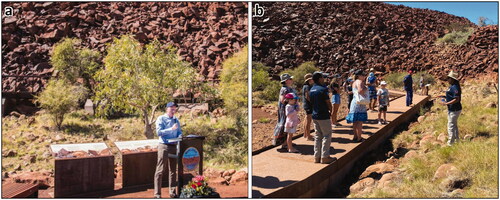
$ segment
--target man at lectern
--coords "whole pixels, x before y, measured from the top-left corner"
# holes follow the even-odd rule
[[[158,117],[156,121],[156,132],[159,137],[158,154],[157,165],[154,180],[154,198],[161,198],[162,179],[163,173],[165,170],[165,165],[168,166],[169,183],[169,193],[171,198],[177,197],[179,191],[175,191],[175,187],[177,183],[176,176],[176,159],[168,157],[168,154],[176,154],[176,141],[169,141],[169,139],[174,139],[182,137],[182,133],[179,120],[174,116],[177,110],[177,104],[173,102],[169,102],[166,106],[166,113]]]

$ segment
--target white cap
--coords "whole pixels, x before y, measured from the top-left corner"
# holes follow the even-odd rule
[[[379,84],[382,85],[386,85],[388,84],[384,81],[383,81]]]

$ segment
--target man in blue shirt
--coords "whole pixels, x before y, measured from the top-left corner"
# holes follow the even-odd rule
[[[404,83],[404,89],[406,92],[407,93],[406,98],[406,106],[408,106],[412,105],[413,91],[413,86],[412,76],[411,76],[413,72],[412,70],[409,70],[407,76],[405,76],[403,81]]]
[[[337,159],[330,157],[331,136],[332,132],[332,127],[330,119],[332,108],[330,102],[327,88],[324,84],[324,77],[323,73],[319,72],[314,72],[313,77],[314,84],[310,91],[309,97],[312,108],[312,117],[316,134],[314,138],[315,141],[314,148],[315,163],[329,164]]]
[[[173,141],[170,141],[170,139],[174,139],[182,137],[182,133],[179,120],[174,116],[177,110],[177,104],[173,102],[169,102],[166,106],[166,113],[158,117],[156,121],[156,132],[159,137],[158,152],[158,157],[156,170],[154,178],[154,198],[161,198],[161,192],[162,176],[165,169],[165,163],[168,167],[169,183],[168,181],[170,197],[177,197],[177,193],[174,186],[177,181],[176,178],[176,159],[172,158],[168,158],[168,154],[176,154],[176,146],[177,142]]]

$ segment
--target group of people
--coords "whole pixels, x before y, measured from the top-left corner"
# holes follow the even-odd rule
[[[319,71],[312,74],[306,74],[302,92],[302,106],[307,116],[304,125],[304,137],[308,140],[314,140],[314,151],[315,163],[329,164],[337,159],[330,156],[332,127],[341,126],[337,121],[337,114],[341,101],[338,77],[333,77],[328,86],[327,81],[328,75]],[[348,77],[343,86],[348,96],[348,113],[346,117],[347,123],[352,123],[354,135],[353,142],[360,142],[364,140],[361,136],[363,123],[368,119],[367,110],[375,111],[376,103],[378,103],[378,124],[387,124],[386,114],[389,103],[389,93],[386,87],[387,83],[383,81],[378,82],[371,68],[368,77],[362,69],[354,72],[352,77]],[[154,198],[161,198],[161,189],[162,177],[165,171],[168,173],[170,197],[178,197],[178,192],[174,187],[177,181],[175,177],[176,171],[176,160],[167,156],[176,153],[176,138],[182,137],[181,124],[175,115],[178,105],[170,101],[166,106],[165,114],[158,117],[156,121],[156,131],[159,138],[157,166],[154,179]],[[292,140],[293,134],[297,132],[297,127],[300,122],[299,115],[298,95],[296,90],[292,88],[294,78],[288,74],[281,74],[281,80],[282,86],[280,90],[278,106],[279,106],[278,114],[279,120],[274,132],[274,145],[283,143],[282,148],[286,148],[290,153],[300,153],[293,146]],[[456,143],[459,138],[457,122],[462,110],[461,99],[461,89],[457,73],[452,71],[447,75],[447,80],[450,85],[446,93],[439,102],[448,107],[448,146]],[[406,106],[412,106],[412,70],[404,79],[404,87],[407,92]],[[310,134],[311,121],[314,125],[315,133],[314,139]],[[383,114],[383,122],[381,116]]]
[[[333,162],[337,159],[330,156],[331,139],[332,129],[342,125],[337,122],[337,116],[341,101],[340,95],[341,91],[338,76],[332,76],[329,85],[327,79],[329,78],[328,74],[318,71],[311,74],[306,74],[304,77],[305,81],[301,90],[302,102],[302,107],[307,115],[304,124],[303,137],[310,141],[314,141],[314,162],[326,164]],[[386,114],[389,106],[390,106],[389,95],[386,82],[380,80],[376,77],[372,68],[367,76],[365,71],[358,70],[349,75],[346,81],[344,82],[343,87],[348,96],[346,123],[353,123],[353,142],[363,142],[362,129],[363,123],[368,120],[368,109],[372,112],[378,112],[378,125],[387,124]],[[277,145],[282,144],[281,148],[287,150],[291,153],[301,153],[295,149],[292,142],[293,136],[297,131],[297,127],[300,123],[298,102],[299,98],[297,91],[293,87],[293,77],[288,74],[282,74],[280,77],[282,85],[279,95],[278,110],[278,121],[274,131],[273,145]],[[450,72],[448,79],[451,85],[442,103],[448,105],[449,115],[448,119],[449,139],[448,144],[450,145],[458,140],[458,130],[456,123],[461,110],[460,97],[461,93],[459,83],[455,72]],[[407,92],[406,99],[406,106],[412,106],[413,94],[413,84],[412,77],[413,71],[409,70],[403,82],[404,88]],[[315,133],[314,138],[310,135],[310,124],[314,124]],[[423,79],[422,77],[420,83],[422,86]]]

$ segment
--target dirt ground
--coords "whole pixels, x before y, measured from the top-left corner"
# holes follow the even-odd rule
[[[153,185],[147,186],[141,186],[125,188],[121,188],[121,183],[118,183],[115,179],[115,191],[100,192],[84,195],[78,197],[85,198],[153,198],[154,190]],[[223,185],[217,184],[209,185],[212,187],[220,194],[221,198],[244,198],[248,197],[248,181],[242,181],[229,185]],[[39,191],[39,198],[53,198],[53,187],[48,189]],[[168,187],[163,186],[162,189],[162,198],[169,198],[169,194]]]

